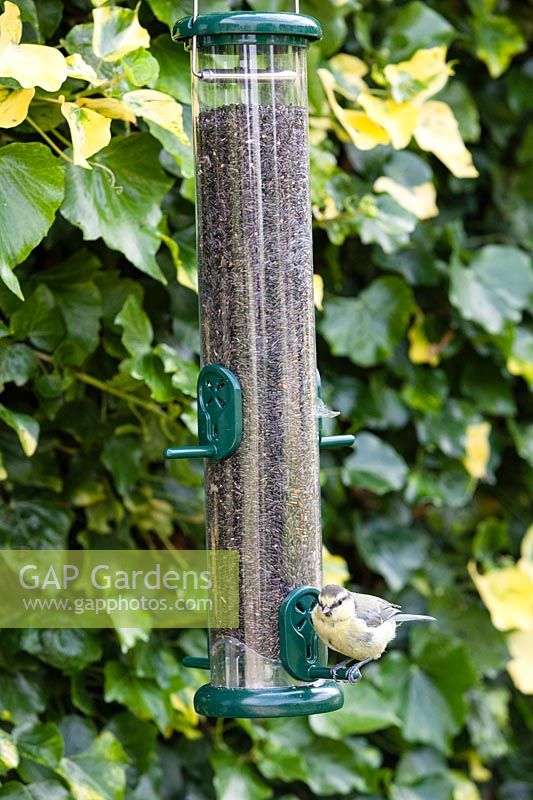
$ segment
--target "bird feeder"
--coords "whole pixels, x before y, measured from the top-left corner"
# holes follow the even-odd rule
[[[170,458],[204,457],[207,541],[210,550],[237,550],[240,555],[240,624],[238,629],[210,629],[209,659],[188,659],[189,665],[210,668],[210,682],[196,693],[196,711],[209,716],[250,717],[304,715],[338,709],[344,700],[326,665],[326,650],[316,637],[309,618],[321,580],[319,448],[351,444],[354,437],[322,437],[320,427],[314,317],[306,75],[306,53],[310,44],[322,36],[317,20],[295,13],[236,12],[224,14],[199,14],[196,2],[193,15],[176,23],[173,40],[184,42],[191,53],[196,178],[199,297],[203,365],[198,382],[199,445],[191,448],[170,448],[165,455]]]

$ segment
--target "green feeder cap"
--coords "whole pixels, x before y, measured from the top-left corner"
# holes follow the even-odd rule
[[[174,26],[172,37],[175,41],[187,41],[196,36],[202,38],[202,44],[244,44],[254,42],[269,44],[291,44],[306,46],[322,37],[322,32],[319,22],[312,17],[293,13],[282,12],[278,13],[269,12],[239,11],[222,14],[202,14],[196,17],[187,17],[180,20]]]

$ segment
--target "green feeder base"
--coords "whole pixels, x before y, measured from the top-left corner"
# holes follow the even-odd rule
[[[195,694],[194,705],[197,713],[205,716],[231,718],[264,718],[298,716],[304,716],[338,710],[343,706],[344,698],[341,688],[333,681],[324,680],[311,685],[306,685],[266,688],[244,689],[231,689],[223,687],[215,687],[210,684],[203,685]]]

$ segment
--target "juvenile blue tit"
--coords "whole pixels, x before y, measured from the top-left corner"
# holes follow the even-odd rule
[[[435,617],[401,613],[401,607],[375,596],[351,592],[338,585],[330,584],[323,587],[311,615],[313,625],[318,636],[327,646],[342,654],[349,656],[348,660],[336,665],[333,669],[334,678],[339,668],[347,666],[353,660],[358,661],[346,672],[348,680],[352,683],[360,679],[360,667],[372,660],[379,659],[389,643],[395,638],[397,626],[403,622],[420,621],[434,621]]]

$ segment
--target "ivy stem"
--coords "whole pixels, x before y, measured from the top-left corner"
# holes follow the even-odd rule
[[[110,394],[122,400],[131,405],[140,407],[166,419],[168,418],[168,414],[160,409],[158,405],[110,386],[106,383],[86,373],[79,371],[75,371],[74,376],[77,380],[98,389],[103,392]],[[35,351],[38,358],[47,363],[53,363],[53,358],[47,354],[37,351]]]
[[[26,120],[39,134],[47,143],[51,148],[55,152],[63,159],[69,164],[73,165],[74,163],[61,149],[40,127],[32,118],[28,116]]]

